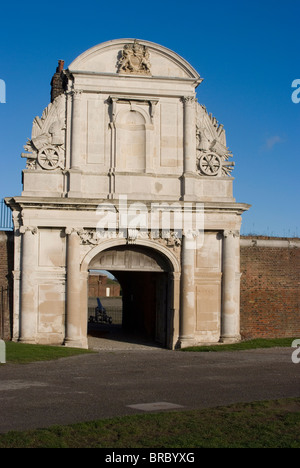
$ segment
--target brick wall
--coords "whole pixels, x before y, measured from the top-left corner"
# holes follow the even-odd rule
[[[89,297],[106,297],[107,292],[107,288],[111,289],[110,290],[109,297],[116,297],[120,296],[120,285],[117,283],[113,284],[110,282],[108,282],[108,278],[106,276],[98,275],[89,275],[89,286],[88,290],[89,292]]]
[[[51,83],[51,102],[53,102],[55,98],[64,93],[66,89],[66,77],[63,72],[64,63],[63,59],[58,61],[58,66],[55,73],[52,78]]]
[[[300,239],[289,239],[269,238],[261,237],[241,237],[241,333],[243,338],[300,337]]]
[[[12,276],[14,251],[13,232],[0,231],[0,339],[10,339],[11,337],[12,299],[13,301],[13,280]]]

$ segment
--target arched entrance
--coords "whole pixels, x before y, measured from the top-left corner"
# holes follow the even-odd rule
[[[122,290],[122,303],[123,307],[122,320],[122,328],[124,332],[146,339],[168,348],[173,348],[174,334],[175,307],[174,300],[174,263],[173,254],[168,252],[168,256],[164,253],[146,245],[136,244],[108,245],[106,249],[97,247],[90,253],[86,263],[88,271],[93,270],[109,271],[120,283]]]

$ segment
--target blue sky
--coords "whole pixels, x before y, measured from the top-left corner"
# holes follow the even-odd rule
[[[1,4],[1,21],[0,78],[6,82],[6,104],[0,103],[1,146],[0,151],[1,172],[0,181],[0,197],[21,195],[21,172],[26,162],[20,156],[27,139],[31,134],[32,121],[36,115],[40,116],[50,100],[50,82],[59,59],[64,59],[66,67],[81,53],[99,43],[118,38],[136,38],[148,40],[170,48],[189,61],[204,79],[197,92],[198,101],[208,109],[226,129],[227,143],[234,155],[235,167],[234,195],[237,201],[251,204],[252,208],[243,217],[242,232],[278,236],[300,236],[299,212],[300,134],[300,105],[292,102],[292,80],[300,79],[299,38],[300,0],[277,2],[266,0],[253,0],[249,2],[234,0],[208,2],[200,0],[143,2],[134,0],[128,2],[117,0],[112,2],[91,0],[76,3],[53,0],[49,2],[6,2]]]

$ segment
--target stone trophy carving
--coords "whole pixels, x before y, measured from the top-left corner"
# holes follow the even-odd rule
[[[226,145],[225,129],[217,122],[216,118],[209,114],[204,106],[197,103],[196,133],[197,149],[197,164],[200,175],[207,176],[230,176],[234,166],[234,162],[228,160],[232,155]]]
[[[125,45],[122,52],[122,55],[118,62],[118,73],[123,74],[148,75],[151,75],[150,69],[151,65],[149,52],[147,47],[142,45],[135,39],[134,43]]]
[[[27,158],[26,169],[36,169],[39,167],[45,170],[64,169],[65,152],[66,104],[66,97],[64,94],[59,96],[44,110],[41,118],[35,117],[33,123],[31,140],[29,138],[24,148],[27,153],[22,153],[22,157]]]
[[[165,234],[162,230],[158,230],[154,232],[149,231],[145,231],[137,229],[126,229],[127,232],[118,229],[115,231],[103,231],[95,229],[85,229],[84,228],[76,230],[80,238],[82,245],[97,245],[106,239],[126,239],[128,244],[135,244],[137,240],[148,239],[156,241],[169,247],[175,249],[179,248],[181,245],[181,234],[176,231],[171,231]],[[70,231],[66,232],[67,234],[71,232],[72,228]]]

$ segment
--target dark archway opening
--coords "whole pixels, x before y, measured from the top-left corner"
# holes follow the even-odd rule
[[[122,327],[125,331],[134,333],[147,340],[156,342],[163,346],[166,346],[167,318],[167,273],[141,272],[128,272],[114,272],[122,285],[123,313]]]
[[[111,294],[107,297],[100,297],[101,305],[106,309],[106,313],[112,320],[112,324],[105,320],[100,323],[88,322],[88,335],[104,339],[131,342],[165,347],[169,347],[170,335],[172,327],[172,310],[170,290],[170,273],[167,266],[163,263],[158,264],[153,254],[149,254],[146,249],[128,246],[105,250],[98,258],[94,259],[91,264],[91,268],[104,267],[120,286],[120,297],[115,297]],[[89,297],[89,317],[94,311]],[[116,305],[119,309],[117,316],[115,312]],[[96,305],[94,296],[92,305]]]

